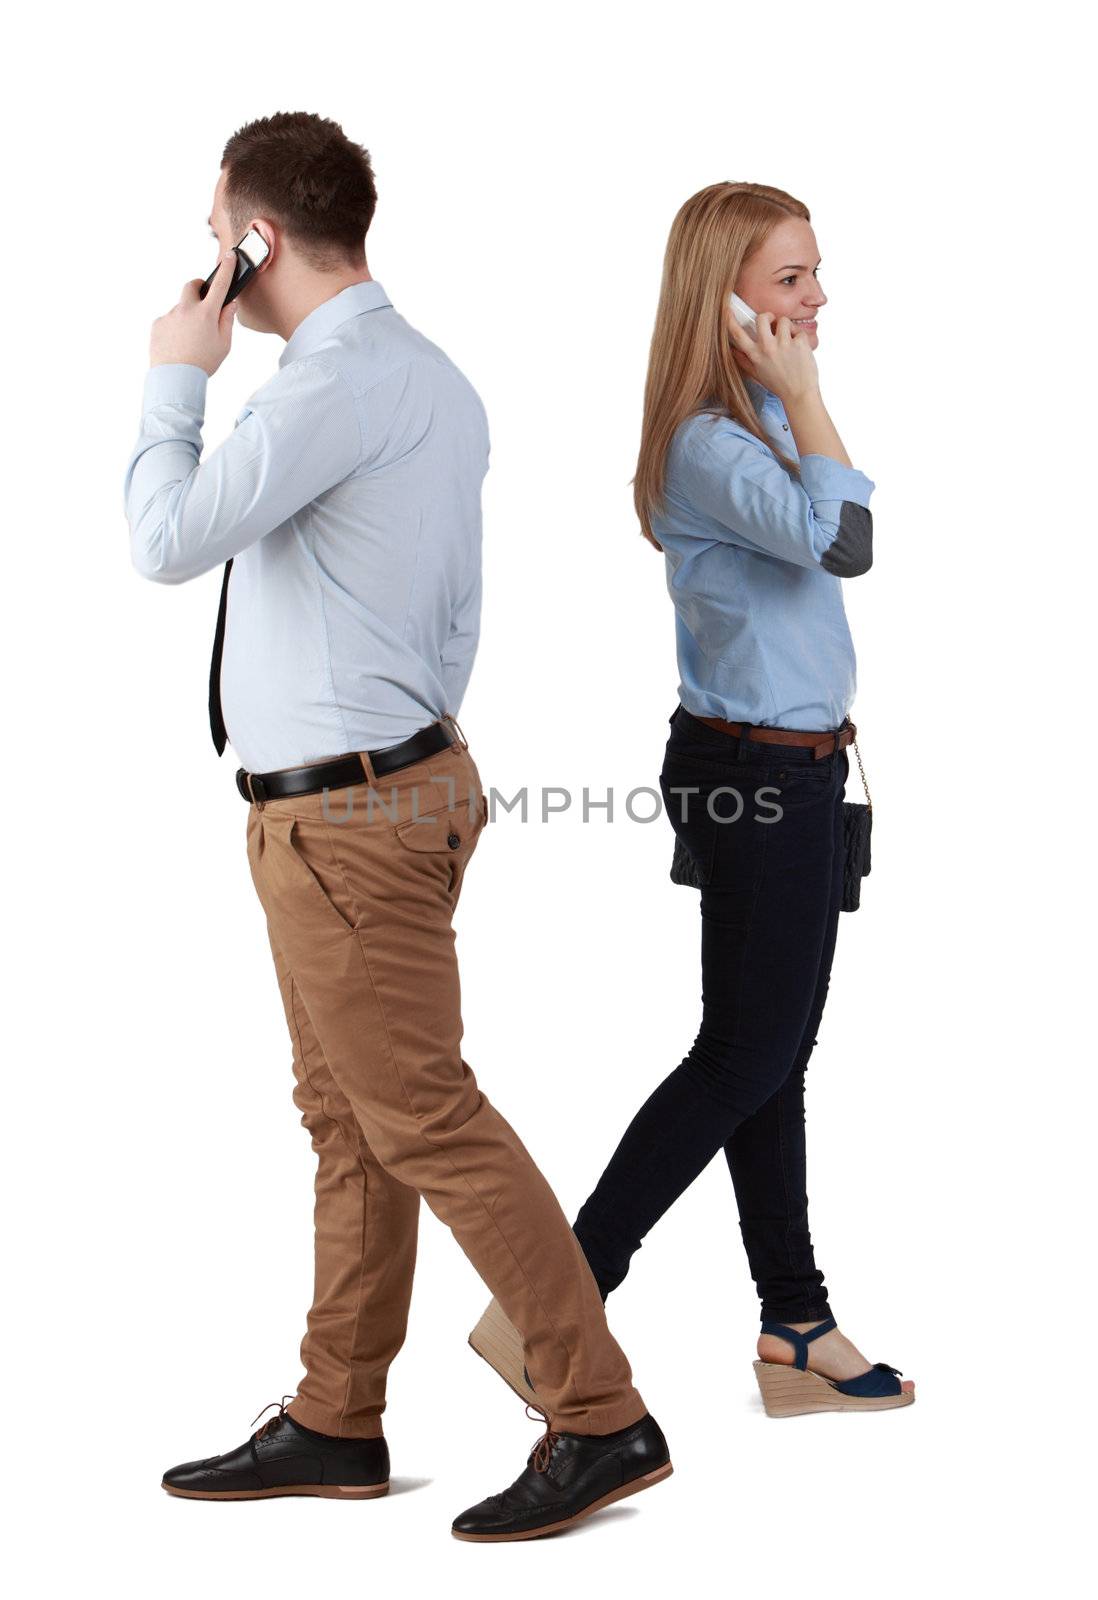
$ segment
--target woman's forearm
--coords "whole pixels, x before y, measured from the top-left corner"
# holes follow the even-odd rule
[[[782,401],[798,451],[801,456],[813,453],[831,458],[850,468],[852,464],[825,406],[819,390],[816,388]]]

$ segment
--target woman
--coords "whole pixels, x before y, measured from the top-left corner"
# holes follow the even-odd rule
[[[821,398],[815,357],[818,312],[828,301],[818,281],[819,257],[807,207],[779,189],[723,182],[700,191],[684,204],[671,227],[649,363],[634,500],[644,536],[665,555],[668,588],[675,606],[680,687],[661,775],[661,791],[676,836],[675,877],[701,888],[703,1018],[692,1049],[638,1110],[573,1227],[604,1298],[621,1283],[644,1236],[722,1148],[735,1188],[743,1240],[763,1308],[756,1371],[768,1414],[892,1408],[912,1402],[915,1388],[884,1363],[871,1365],[834,1322],[810,1238],[805,1187],[804,1077],[825,1002],[842,897],[844,857],[842,809],[856,665],[842,598],[842,581],[867,572],[872,558],[871,481],[853,467]],[[535,1399],[525,1379],[521,1341],[493,1303],[470,1341],[525,1398]],[[733,291],[757,315],[754,335],[739,325],[732,308]]]

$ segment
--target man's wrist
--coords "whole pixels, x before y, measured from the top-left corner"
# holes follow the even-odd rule
[[[149,362],[150,367],[169,365],[190,366],[197,367],[207,375],[211,375],[201,362],[196,360],[190,361],[178,356],[152,357]]]

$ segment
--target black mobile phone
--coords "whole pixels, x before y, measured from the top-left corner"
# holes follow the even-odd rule
[[[251,229],[234,248],[237,259],[234,275],[222,305],[222,309],[240,293],[254,275],[269,253],[269,247],[258,232]],[[199,290],[199,299],[204,298],[218,269],[216,267]]]

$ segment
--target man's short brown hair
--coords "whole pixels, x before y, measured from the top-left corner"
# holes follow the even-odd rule
[[[268,216],[283,229],[296,248],[319,270],[363,259],[364,242],[376,205],[376,188],[368,150],[349,141],[338,123],[308,112],[282,112],[244,124],[227,141],[221,163],[227,169],[224,198],[231,222],[242,230],[253,215]]]

